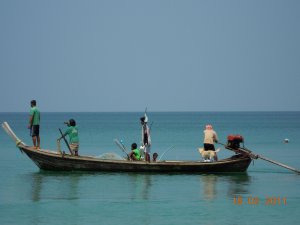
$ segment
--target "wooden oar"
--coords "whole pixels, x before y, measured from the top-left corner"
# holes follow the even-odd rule
[[[71,154],[72,155],[73,155],[73,151],[72,153],[70,146],[68,142],[65,138],[65,137],[62,132],[60,128],[59,129],[59,130],[62,136],[61,138],[63,138],[67,146],[67,147],[69,150]]]
[[[217,142],[222,145],[227,149],[236,152],[240,152],[244,154],[246,154],[252,158],[252,159],[256,159],[260,158],[261,159],[269,162],[282,167],[290,170],[299,174],[300,174],[300,171],[294,168],[279,162],[277,162],[273,160],[267,158],[261,155],[253,153],[253,152],[248,149],[244,148],[239,148],[235,149],[231,148],[227,145]]]

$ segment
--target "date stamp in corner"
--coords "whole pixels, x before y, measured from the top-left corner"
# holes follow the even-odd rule
[[[248,197],[238,196],[234,196],[233,200],[233,204],[236,205],[258,205],[262,204],[266,206],[285,205],[287,205],[287,198],[285,197],[273,197],[275,196],[270,197],[268,196],[263,198],[250,196]]]

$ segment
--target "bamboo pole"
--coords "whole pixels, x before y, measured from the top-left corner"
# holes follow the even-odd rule
[[[294,168],[279,162],[277,162],[273,160],[272,160],[260,155],[258,155],[258,158],[262,159],[269,162],[282,167],[288,169],[297,173],[300,174],[300,171]]]
[[[259,158],[266,161],[282,167],[290,170],[297,173],[298,174],[300,174],[300,171],[295,168],[289,166],[279,162],[273,161],[275,160],[270,159],[258,154],[256,154],[249,150],[244,148],[239,148],[235,149],[231,148],[226,145],[222,143],[218,143],[224,146],[225,148],[235,152],[241,152],[241,153],[249,155],[252,159],[257,159]]]

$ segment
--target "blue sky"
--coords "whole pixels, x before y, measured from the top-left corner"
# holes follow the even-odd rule
[[[300,111],[300,1],[286,0],[229,0],[225,1],[203,0],[135,0],[90,0],[86,1],[70,0],[53,1],[33,0],[0,0],[0,77],[1,81],[0,98],[1,105],[0,112],[20,112],[29,110],[29,101],[36,98],[40,110],[52,112],[81,111],[143,111],[147,106],[149,111],[296,111]]]

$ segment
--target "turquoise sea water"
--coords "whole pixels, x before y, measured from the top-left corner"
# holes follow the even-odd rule
[[[249,168],[247,173],[235,174],[202,174],[188,175],[172,174],[110,173],[47,172],[39,170],[34,163],[18,150],[5,132],[0,130],[0,224],[20,224],[24,225],[41,224],[103,224],[107,225],[130,224],[203,224],[212,225],[221,224],[225,225],[244,224],[299,224],[300,202],[300,176],[290,171],[258,159]],[[225,143],[228,134],[242,134],[245,139],[245,146],[257,153],[272,159],[300,169],[300,112],[197,112],[153,113],[149,112],[153,143],[152,152],[156,152],[160,155],[173,145],[175,147],[164,155],[164,159],[201,159],[196,148],[202,145],[203,126],[208,123],[213,125],[219,136],[220,141]],[[140,142],[140,128],[139,119],[144,113],[42,113],[41,134],[41,148],[56,149],[56,140],[59,135],[58,128],[65,128],[63,122],[73,117],[77,122],[80,130],[80,153],[97,156],[109,152],[123,154],[113,142],[114,138],[122,139],[127,147],[133,142]],[[0,113],[0,122],[7,121],[19,137],[26,143],[32,144],[27,127],[28,113]],[[222,149],[218,158],[223,158],[231,155],[230,151]],[[291,141],[287,144],[282,143],[285,138]]]

